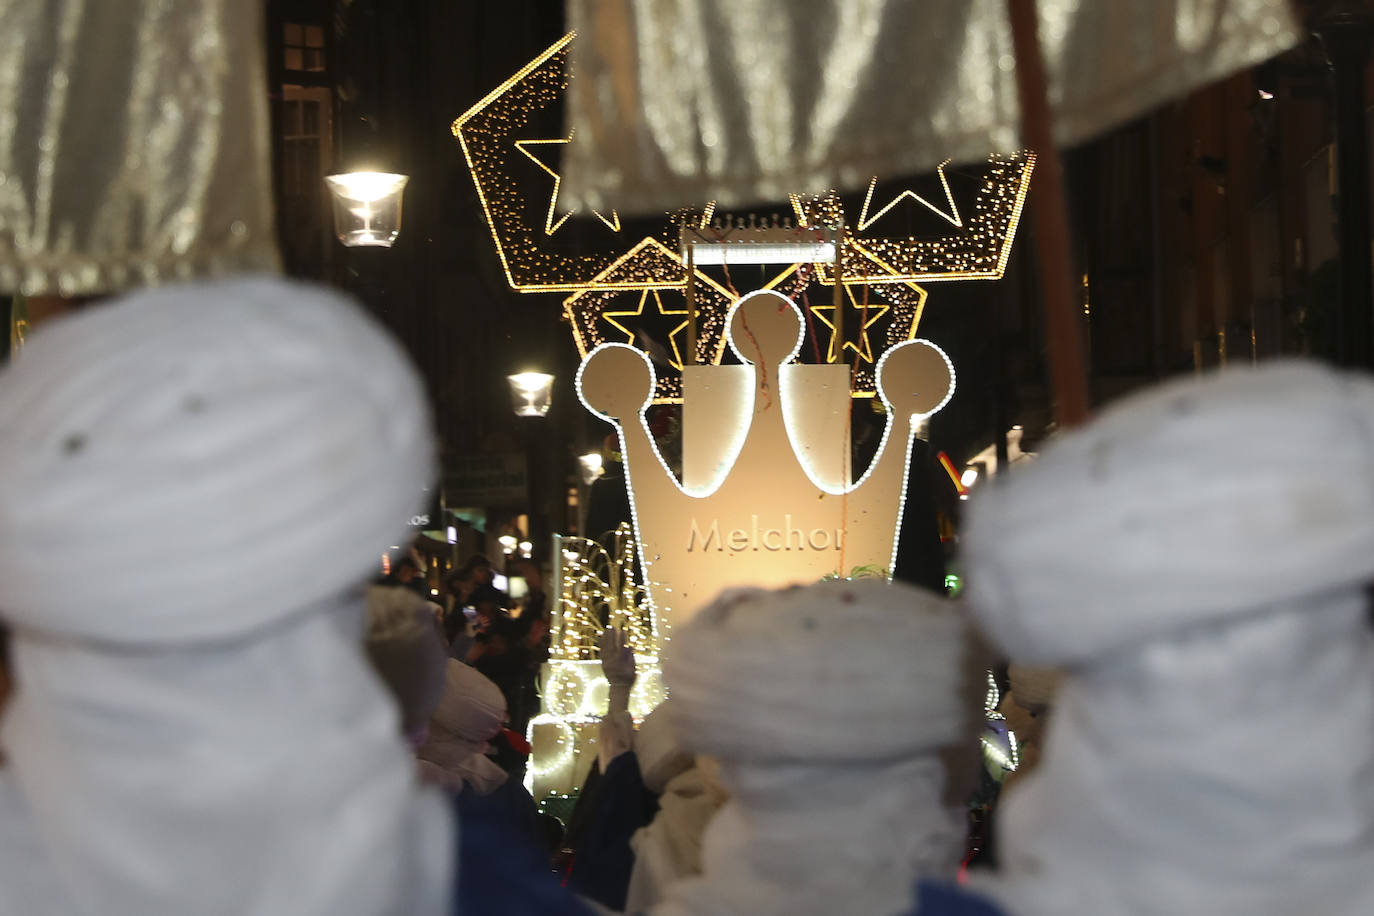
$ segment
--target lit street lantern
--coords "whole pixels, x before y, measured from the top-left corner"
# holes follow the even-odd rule
[[[541,417],[547,414],[551,405],[551,392],[554,376],[544,373],[527,371],[507,376],[511,392],[513,410],[517,416],[528,416]]]
[[[338,238],[347,247],[375,246],[390,247],[399,234],[402,214],[402,199],[408,176],[400,174],[362,171],[325,176],[332,196],[335,231]]]

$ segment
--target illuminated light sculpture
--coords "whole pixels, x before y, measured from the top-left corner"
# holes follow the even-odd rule
[[[559,174],[553,159],[556,152],[577,141],[575,135],[541,136],[536,127],[565,101],[570,32],[457,118],[450,129],[462,148],[492,239],[511,288],[520,292],[564,292],[563,308],[581,357],[605,342],[624,342],[646,350],[639,336],[651,323],[662,349],[656,367],[655,403],[681,401],[680,366],[719,363],[724,354],[724,321],[734,296],[718,281],[686,264],[678,243],[684,227],[707,232],[737,220],[717,217],[714,204],[673,212],[649,236],[628,233],[619,214],[591,213],[593,231],[605,237],[604,249],[579,245],[575,254],[559,238],[571,213],[558,207]],[[794,195],[789,201],[797,226],[826,229],[845,228],[840,246],[843,320],[835,321],[835,296],[815,295],[808,325],[833,338],[836,328],[863,328],[859,340],[827,341],[817,361],[854,360],[854,397],[873,397],[875,362],[887,348],[914,338],[927,291],[915,284],[935,281],[1000,278],[1007,265],[1035,161],[1030,152],[991,156],[985,164],[964,169],[953,182],[946,162],[937,171],[939,193],[926,196],[909,187],[894,191],[872,179],[858,211],[846,214],[844,202],[832,192],[814,196]],[[820,246],[816,252],[794,254],[811,262],[793,263],[762,287],[780,287],[785,277],[830,286],[834,284],[833,256]],[[695,295],[696,347],[692,348],[678,321],[663,319],[688,310],[682,295],[690,272]],[[915,235],[903,217],[913,208],[940,219],[939,231]],[[864,301],[881,310],[877,317],[861,314]],[[639,294],[648,290],[660,291],[651,304]],[[787,290],[798,300],[805,287]]]
[[[731,312],[728,339],[742,366],[688,366],[684,371],[682,483],[665,465],[643,417],[655,385],[653,365],[643,353],[627,345],[603,344],[586,357],[576,379],[579,396],[590,411],[614,424],[619,434],[636,533],[651,609],[669,637],[672,623],[687,619],[723,588],[735,585],[779,586],[847,575],[856,568],[893,569],[912,439],[918,422],[940,410],[953,394],[954,370],[944,352],[926,340],[909,340],[890,349],[876,366],[877,393],[887,409],[888,425],[873,462],[856,482],[850,465],[849,366],[795,363],[803,337],[803,317],[791,300],[775,291],[760,290],[743,297]]]
[[[547,415],[551,405],[551,393],[554,376],[542,372],[526,371],[506,376],[511,394],[513,410],[517,416],[541,417]]]
[[[673,250],[655,238],[647,237],[609,265],[596,279],[599,285],[579,291],[563,301],[564,316],[572,328],[575,343],[582,358],[606,340],[627,344],[659,356],[660,368],[655,395],[656,403],[681,402],[680,370],[684,364],[720,362],[725,350],[724,319],[733,298],[728,290],[700,271],[693,271],[694,296],[698,312],[696,352],[689,351],[687,305],[682,293],[685,282],[684,266]],[[668,319],[655,343],[663,349],[661,355],[643,336],[650,332],[640,321],[633,328],[625,319],[642,317],[647,312]],[[642,286],[625,286],[626,281],[647,280]]]
[[[841,272],[846,284],[877,284],[907,281],[927,282],[1001,278],[1005,271],[1023,210],[1035,161],[1034,153],[992,154],[983,172],[967,218],[962,217],[951,195],[948,214],[915,193],[905,190],[871,217],[867,215],[877,180],[871,183],[858,222],[864,228],[847,236],[841,259]],[[938,238],[892,237],[870,234],[865,231],[905,196],[909,196],[956,226],[954,231]],[[799,224],[812,226],[844,225],[845,212],[842,201],[833,190],[821,195],[791,197]],[[949,186],[942,166],[939,175],[947,191]]]
[[[603,621],[622,629],[636,658],[637,678],[629,699],[630,714],[637,720],[646,715],[665,697],[659,665],[659,636],[657,620],[643,584],[636,580],[636,546],[628,525],[623,523],[614,535],[610,550],[593,540],[574,537],[555,537],[556,603],[553,609],[550,656],[543,670],[543,711],[529,722],[527,737],[533,749],[525,784],[536,798],[575,791],[585,775],[587,751],[593,753],[600,721],[606,710],[609,687],[601,671],[598,643]]]
[[[403,191],[408,181],[407,175],[370,171],[359,171],[326,176],[325,180],[331,193],[336,237],[347,247],[391,247],[398,235],[401,227]]]

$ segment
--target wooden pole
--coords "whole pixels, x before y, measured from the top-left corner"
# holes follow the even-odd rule
[[[1036,153],[1036,195],[1032,206],[1045,316],[1045,329],[1050,368],[1050,381],[1058,424],[1065,428],[1085,422],[1090,412],[1081,330],[1075,304],[1071,253],[1060,157],[1054,144],[1044,63],[1039,43],[1035,0],[1007,0],[1016,60],[1016,72],[1024,142]]]

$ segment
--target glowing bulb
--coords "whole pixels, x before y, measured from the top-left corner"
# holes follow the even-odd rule
[[[334,219],[336,235],[343,244],[350,247],[365,246],[391,247],[400,230],[403,191],[408,180],[407,175],[369,171],[361,171],[326,176],[326,181],[334,201]]]
[[[526,371],[506,376],[511,392],[513,410],[517,416],[545,416],[551,407],[551,392],[554,376],[542,372]]]
[[[978,469],[970,467],[963,470],[960,480],[961,484],[965,487],[970,487],[975,483],[979,475]]]

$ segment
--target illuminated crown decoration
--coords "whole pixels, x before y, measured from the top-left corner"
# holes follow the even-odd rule
[[[736,294],[727,265],[690,271],[697,316],[695,347],[689,342],[686,296],[688,269],[677,243],[682,229],[720,235],[753,222],[740,215],[716,214],[714,203],[669,214],[657,225],[631,224],[614,211],[582,213],[585,237],[568,245],[568,210],[560,206],[557,158],[562,147],[578,141],[573,133],[550,136],[539,124],[558,120],[568,85],[570,32],[457,118],[450,129],[463,150],[494,245],[512,290],[565,294],[561,305],[581,357],[603,343],[618,341],[652,353],[657,363],[654,402],[681,402],[683,367],[721,363],[726,351],[726,319]],[[885,349],[915,339],[927,295],[925,284],[937,281],[1000,278],[1006,268],[1034,165],[1032,153],[989,156],[987,161],[960,171],[952,183],[946,162],[937,171],[938,185],[923,193],[871,179],[861,205],[848,210],[837,193],[791,196],[787,218],[799,227],[844,228],[839,253],[842,291],[836,316],[836,296],[813,287],[835,285],[830,258],[779,265],[759,286],[779,290],[807,306],[808,355],[814,363],[853,363],[853,397],[875,396],[874,370]]]
[[[876,456],[858,481],[852,481],[848,420],[850,408],[849,366],[795,363],[803,335],[803,317],[794,302],[773,290],[759,290],[744,297],[730,312],[729,343],[743,365],[688,366],[683,374],[683,479],[680,483],[660,458],[644,417],[654,392],[654,368],[643,352],[624,344],[603,344],[588,354],[578,373],[579,395],[590,410],[617,426],[648,595],[661,628],[686,619],[723,588],[735,585],[779,586],[847,575],[858,568],[892,570],[912,439],[917,422],[943,408],[953,393],[954,371],[945,353],[927,340],[911,340],[892,348],[877,362],[877,392],[887,410],[888,424]]]

